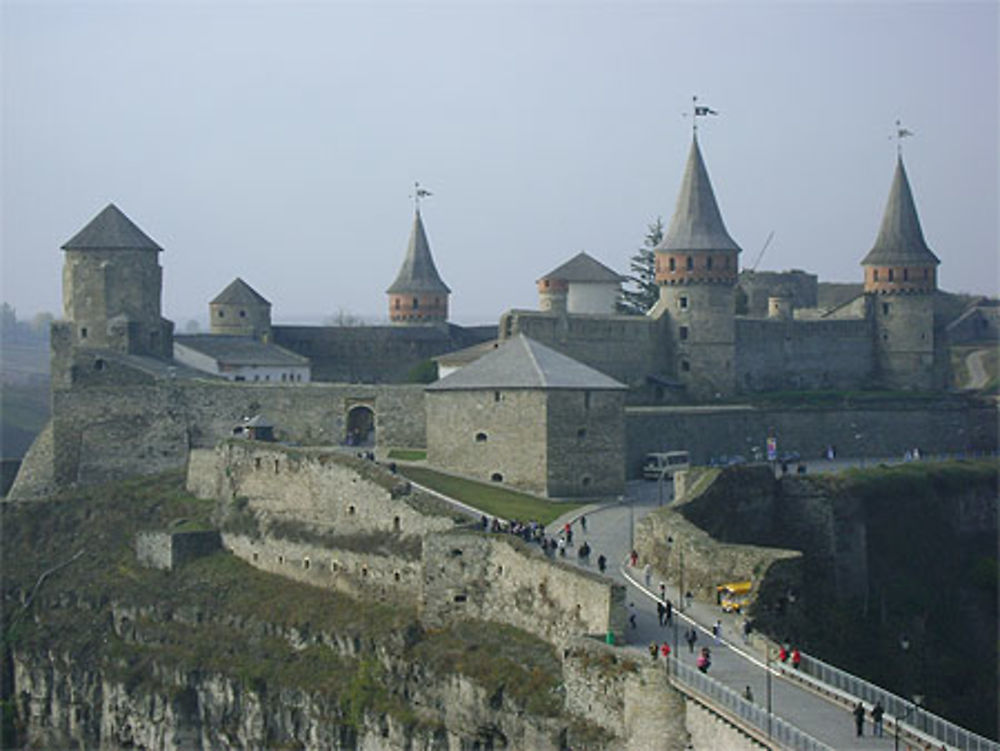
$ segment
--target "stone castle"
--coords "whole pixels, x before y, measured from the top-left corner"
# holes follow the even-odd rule
[[[447,470],[556,497],[616,495],[646,451],[687,447],[698,462],[717,452],[745,454],[776,432],[783,445],[810,453],[833,441],[847,454],[894,453],[917,432],[930,448],[995,447],[995,428],[989,408],[950,403],[916,413],[907,405],[847,416],[839,407],[821,419],[787,411],[733,410],[717,413],[698,405],[769,390],[865,389],[941,392],[948,382],[946,339],[936,308],[938,259],[926,245],[902,159],[898,160],[880,230],[862,263],[863,294],[833,306],[818,307],[816,277],[802,272],[739,274],[739,247],[725,228],[699,145],[694,137],[672,220],[654,255],[660,299],[645,317],[614,313],[623,277],[582,253],[538,280],[540,310],[509,310],[496,326],[463,327],[448,323],[449,289],[437,271],[418,206],[401,270],[387,291],[390,325],[325,327],[271,325],[271,303],[239,278],[209,303],[211,335],[180,336],[161,314],[161,247],[111,204],[64,245],[64,317],[52,327],[53,420],[26,459],[14,493],[183,465],[191,449],[212,446],[242,420],[264,412],[283,439],[313,444],[368,443],[378,447],[426,447],[433,464]],[[438,358],[443,377],[431,386],[407,382],[428,359]],[[446,363],[463,368],[445,376]]]

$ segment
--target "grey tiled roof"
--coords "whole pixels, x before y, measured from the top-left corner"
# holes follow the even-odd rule
[[[428,386],[429,391],[495,389],[560,389],[625,390],[625,385],[522,334],[518,334],[502,343],[499,347],[454,373]]]
[[[211,334],[198,334],[194,335],[175,335],[174,340],[175,345],[183,346],[213,358],[218,362],[233,365],[255,365],[300,366],[309,365],[309,359],[274,344],[265,344],[251,337]]]
[[[665,236],[655,250],[677,252],[701,250],[732,251],[740,252],[740,248],[730,236],[724,224],[700,150],[696,137],[692,143],[674,213]]]
[[[625,281],[627,277],[622,276],[584,252],[582,252],[542,277],[539,281],[547,279],[554,280],[562,280],[570,282],[609,282],[616,283]]]
[[[451,291],[440,278],[432,257],[419,209],[415,215],[405,258],[402,266],[395,280],[385,292],[405,294],[418,292],[447,294]]]
[[[901,158],[898,158],[893,180],[878,236],[873,247],[862,261],[862,265],[873,265],[940,264],[939,260],[925,242],[904,165]]]
[[[150,238],[140,229],[119,209],[111,202],[82,229],[62,246],[63,250],[108,249],[149,250],[162,251],[161,247]]]
[[[210,304],[235,304],[254,305],[254,304],[270,306],[270,302],[257,292],[241,278],[238,277],[232,282],[212,300]]]

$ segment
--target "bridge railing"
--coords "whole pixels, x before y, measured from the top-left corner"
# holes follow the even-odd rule
[[[797,751],[833,751],[832,748],[757,705],[747,700],[743,696],[705,674],[673,657],[669,663],[670,676],[673,682],[703,697],[717,710],[723,711],[741,724],[754,729],[762,738],[766,738],[786,749]]]
[[[984,737],[935,715],[909,701],[865,680],[808,655],[803,654],[800,671],[822,683],[837,689],[869,705],[873,705],[878,701],[882,702],[887,720],[897,721],[902,726],[946,744],[950,748],[966,751],[1000,751],[1000,743]]]

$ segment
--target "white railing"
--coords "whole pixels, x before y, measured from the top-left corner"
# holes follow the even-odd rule
[[[800,669],[802,673],[824,684],[837,689],[870,705],[881,701],[887,720],[891,718],[917,735],[927,736],[952,748],[964,751],[1000,751],[1000,744],[957,725],[933,714],[905,699],[849,673],[808,655],[803,654]]]
[[[679,685],[682,691],[688,690],[705,699],[714,709],[722,711],[741,724],[755,730],[756,734],[786,749],[797,751],[834,751],[831,747],[817,740],[786,721],[749,701],[728,687],[673,657],[669,662],[669,672],[672,682]]]

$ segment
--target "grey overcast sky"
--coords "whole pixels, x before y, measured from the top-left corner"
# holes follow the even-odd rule
[[[998,4],[994,2],[548,2],[59,2],[2,0],[2,294],[23,319],[43,310],[61,314],[61,245],[111,201],[164,248],[164,315],[178,323],[207,316],[207,302],[239,275],[272,302],[275,322],[310,322],[343,310],[375,320],[385,318],[387,288],[402,261],[412,219],[412,183],[418,180],[435,194],[422,205],[428,236],[441,275],[452,289],[452,320],[493,324],[508,307],[536,307],[535,280],[583,249],[622,273],[654,218],[671,216],[689,145],[691,95],[721,114],[700,120],[699,138],[725,221],[749,267],[772,230],[776,233],[759,269],[805,268],[826,281],[860,282],[860,261],[875,239],[894,169],[895,145],[889,138],[897,118],[916,135],[904,141],[904,156],[926,238],[941,260],[940,285],[945,290],[996,294],[998,243]]]

